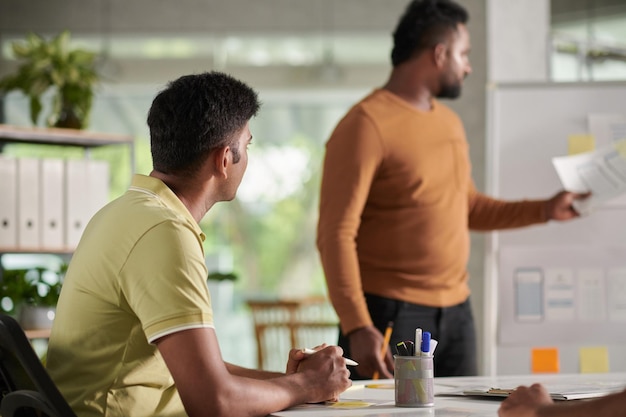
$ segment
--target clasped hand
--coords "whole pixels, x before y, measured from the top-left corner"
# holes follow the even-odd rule
[[[342,347],[323,345],[313,348],[317,352],[311,355],[307,354],[301,349],[291,349],[286,369],[286,374],[301,373],[307,374],[307,377],[313,389],[319,391],[314,402],[329,401],[337,401],[341,393],[351,386],[350,373],[345,364]]]

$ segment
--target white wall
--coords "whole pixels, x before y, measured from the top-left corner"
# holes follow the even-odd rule
[[[547,47],[549,38],[550,22],[550,0],[488,0],[487,4],[488,26],[488,77],[490,82],[535,82],[548,80],[548,54]]]
[[[547,50],[550,26],[550,0],[487,0],[486,6],[487,18],[487,74],[486,90],[500,83],[513,82],[548,81],[548,54]],[[491,235],[487,235],[483,254],[485,279],[483,289],[484,308],[482,317],[483,331],[482,358],[482,374],[493,375],[497,373],[497,351],[496,347],[497,333],[497,276],[495,272],[496,258],[493,248]],[[493,173],[491,168],[493,145],[485,142],[484,151],[487,162],[483,165],[486,179],[485,186],[487,190],[492,190]],[[486,119],[491,114],[487,110]]]

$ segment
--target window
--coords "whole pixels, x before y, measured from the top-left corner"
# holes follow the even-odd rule
[[[600,0],[576,3],[566,0],[551,0],[552,32],[551,77],[554,81],[597,81],[626,80],[626,5],[623,1],[609,0]]]

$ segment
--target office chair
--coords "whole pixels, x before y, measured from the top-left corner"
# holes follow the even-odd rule
[[[0,313],[0,416],[5,417],[39,417],[43,416],[56,417],[76,417],[76,416],[51,379],[33,349],[24,332],[14,318]]]

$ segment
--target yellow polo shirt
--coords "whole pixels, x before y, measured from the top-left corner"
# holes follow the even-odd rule
[[[186,415],[170,373],[153,342],[162,336],[186,329],[213,326],[213,316],[209,292],[206,283],[207,275],[202,244],[205,237],[198,225],[184,205],[161,180],[136,174],[128,191],[98,212],[89,223],[73,256],[64,281],[50,340],[48,355],[48,370],[59,388],[78,416],[169,416]]]

